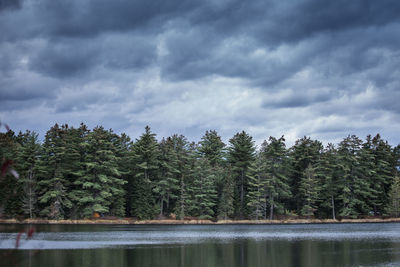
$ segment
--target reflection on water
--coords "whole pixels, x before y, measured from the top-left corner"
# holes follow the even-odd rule
[[[22,249],[15,252],[12,257],[1,257],[14,262],[6,262],[11,266],[169,266],[297,266],[301,267],[324,266],[400,266],[400,223],[390,224],[349,224],[327,225],[228,225],[206,226],[202,225],[190,226],[133,226],[43,225],[37,227],[38,233],[30,240],[21,244]],[[16,226],[1,225],[0,230],[0,253],[7,253],[14,247],[16,234],[20,229]]]

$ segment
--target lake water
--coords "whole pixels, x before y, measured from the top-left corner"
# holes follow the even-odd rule
[[[210,266],[242,266],[256,267],[263,266],[292,267],[348,266],[391,267],[400,266],[400,223],[388,223],[386,224],[320,224],[298,225],[144,225],[38,225],[32,240],[27,240],[22,236],[19,249],[14,250],[17,233],[28,226],[14,225],[0,225],[0,266],[109,266],[113,267],[126,266],[144,267],[149,266]]]

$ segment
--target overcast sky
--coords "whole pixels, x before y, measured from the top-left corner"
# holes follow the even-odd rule
[[[332,1],[310,0],[256,0],[252,1],[234,0],[185,1],[163,0],[0,0],[0,120],[9,124],[14,131],[30,129],[40,133],[41,137],[56,122],[78,126],[81,121],[92,127],[102,125],[119,133],[124,132],[136,139],[148,124],[160,139],[175,133],[184,134],[189,140],[198,141],[207,129],[215,129],[226,141],[239,131],[245,130],[259,143],[270,136],[286,136],[288,146],[304,135],[323,141],[336,143],[351,133],[364,139],[366,135],[379,133],[394,146],[400,143],[400,0],[338,0]]]

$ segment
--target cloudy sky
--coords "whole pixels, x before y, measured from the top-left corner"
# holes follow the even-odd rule
[[[175,133],[184,134],[190,140],[198,141],[207,129],[215,129],[226,141],[239,131],[246,130],[258,143],[270,136],[285,136],[289,146],[298,138],[306,135],[324,142],[337,142],[352,133],[364,138],[368,134],[379,133],[394,146],[400,143],[400,0],[338,0],[332,1],[310,0],[256,0],[252,1],[234,0],[181,1],[171,0],[0,0],[0,121],[8,123],[14,131],[29,129],[44,134],[55,122],[76,125],[83,121],[90,127],[102,125],[119,133],[124,132],[137,139],[146,124],[161,138]]]

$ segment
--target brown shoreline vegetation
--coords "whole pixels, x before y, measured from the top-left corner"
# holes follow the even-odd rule
[[[337,223],[387,223],[400,222],[400,218],[375,218],[353,219],[343,219],[339,220],[327,219],[297,219],[275,220],[220,220],[216,221],[196,219],[184,220],[165,219],[161,220],[137,220],[130,218],[123,219],[91,219],[69,220],[57,220],[35,219],[27,219],[23,220],[11,219],[0,219],[0,224],[83,224],[81,225],[90,224],[104,224],[127,225],[202,225],[229,225],[242,224],[257,225],[280,224],[314,224]]]

